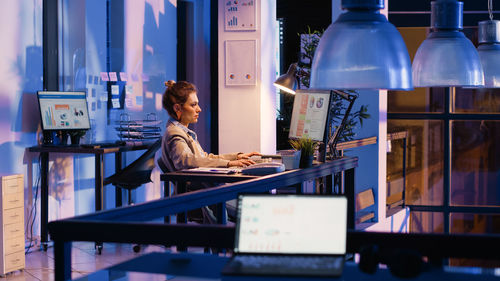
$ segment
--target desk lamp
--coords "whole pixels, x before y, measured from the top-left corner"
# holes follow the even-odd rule
[[[478,52],[484,72],[485,87],[490,88],[500,88],[500,21],[496,20],[493,20],[492,5],[492,0],[488,0],[488,4],[489,20],[479,22],[478,27],[478,42],[479,40]]]
[[[463,27],[463,3],[455,0],[440,0],[431,2],[431,27],[432,31],[419,47],[413,61],[412,69],[413,75],[413,82],[415,87],[443,87],[458,86],[475,87],[484,85],[483,72],[478,53],[472,43],[461,31]]]
[[[278,88],[286,93],[295,94],[295,91],[300,83],[295,81],[299,78],[296,76],[297,70],[297,63],[292,63],[294,64],[291,64],[287,72],[279,77],[277,79],[273,84]]]

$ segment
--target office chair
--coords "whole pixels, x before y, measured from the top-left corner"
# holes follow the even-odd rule
[[[155,164],[154,157],[156,152],[160,147],[161,143],[161,139],[159,139],[148,148],[146,152],[137,159],[127,166],[118,172],[104,179],[104,185],[111,184],[117,187],[124,189],[128,191],[128,205],[134,204],[131,199],[131,194],[132,190],[136,189],[142,185],[151,181],[150,177],[153,169],[155,168]]]
[[[124,168],[118,172],[104,179],[104,185],[112,184],[116,187],[124,189],[128,191],[128,203],[129,205],[133,204],[131,197],[132,193],[132,190],[136,189],[142,185],[151,182],[150,178],[152,171],[155,167],[155,154],[161,145],[161,139],[159,139],[150,146],[144,154]],[[135,253],[140,251],[140,245],[134,245],[133,249]]]

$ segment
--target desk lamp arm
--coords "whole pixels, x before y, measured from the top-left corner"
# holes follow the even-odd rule
[[[347,119],[352,109],[354,103],[357,98],[357,95],[350,94],[346,92],[339,90],[333,90],[331,91],[339,96],[343,99],[349,102],[349,104],[345,112],[342,120],[337,130],[335,130],[334,135],[330,138],[328,142],[328,146],[330,150],[330,156],[331,154],[334,158],[338,158],[336,147],[338,140],[338,136],[341,134],[345,127],[347,122]]]

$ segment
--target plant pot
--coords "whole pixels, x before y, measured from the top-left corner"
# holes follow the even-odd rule
[[[282,162],[285,166],[286,171],[287,170],[298,169],[300,166],[300,159],[301,151],[291,150],[281,150],[280,153],[282,158]]]
[[[313,159],[314,159],[314,155],[311,155],[301,154],[300,162],[299,167],[302,168],[307,168],[312,167]]]

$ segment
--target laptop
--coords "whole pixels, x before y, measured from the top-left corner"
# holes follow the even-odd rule
[[[272,194],[246,194],[238,196],[238,206],[234,252],[233,256],[223,270],[222,275],[268,275],[318,277],[339,277],[342,273],[345,259],[347,228],[347,199],[343,196]]]

